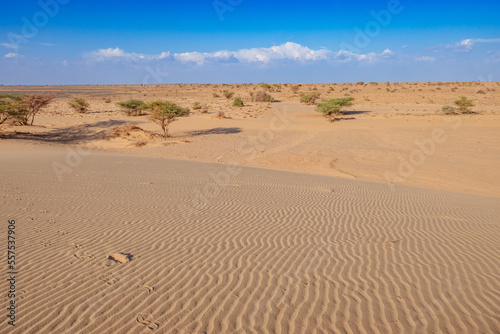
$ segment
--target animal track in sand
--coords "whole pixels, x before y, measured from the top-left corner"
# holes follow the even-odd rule
[[[157,294],[156,288],[154,287],[149,286],[147,285],[143,285],[142,288],[145,288],[147,292],[148,295],[153,294]]]
[[[83,260],[88,259],[93,259],[94,257],[94,256],[89,254],[85,252],[78,252],[74,253],[74,256],[78,258],[79,259]]]
[[[137,317],[137,322],[143,325],[152,330],[155,330],[159,328],[160,324],[156,322],[153,322],[153,317],[151,314],[143,313],[139,313]]]
[[[111,273],[106,273],[100,276],[99,275],[99,279],[110,285],[114,284],[120,280],[118,278],[114,278]]]
[[[133,256],[134,255],[132,255],[128,253],[124,253],[120,252],[122,253],[114,253],[109,255],[108,258],[110,260],[121,263],[126,263],[131,261]]]

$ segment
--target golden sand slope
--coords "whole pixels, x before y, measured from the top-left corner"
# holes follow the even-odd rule
[[[486,197],[402,186],[392,189],[386,184],[247,168],[234,170],[225,165],[93,153],[67,162],[66,151],[38,149],[22,152],[0,151],[0,175],[2,220],[17,219],[18,280],[18,317],[16,330],[12,331],[2,316],[0,333],[430,333],[498,333],[500,329],[499,285],[500,281],[500,203],[498,198]],[[55,161],[73,170],[59,181],[51,167]],[[0,302],[4,310],[6,295],[2,290]]]

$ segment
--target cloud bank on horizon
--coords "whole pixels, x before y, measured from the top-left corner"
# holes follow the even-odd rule
[[[211,62],[219,63],[268,64],[277,61],[293,61],[301,63],[330,60],[341,62],[362,61],[371,62],[392,57],[395,53],[388,49],[380,53],[371,52],[366,54],[359,54],[346,50],[341,50],[337,52],[333,52],[325,48],[314,50],[293,42],[287,42],[281,45],[264,48],[258,48],[242,49],[234,51],[224,50],[212,52],[198,52],[198,51],[178,53],[162,52],[156,55],[150,55],[126,52],[118,47],[114,48],[101,49],[86,53],[84,56],[88,61],[136,61],[134,62],[157,60],[167,60],[201,65]]]

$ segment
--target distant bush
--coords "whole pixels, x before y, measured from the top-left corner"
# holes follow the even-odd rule
[[[159,124],[162,130],[164,137],[169,137],[168,128],[171,122],[176,121],[178,117],[182,117],[190,115],[189,108],[184,108],[174,103],[167,101],[153,101],[153,102],[146,104],[144,108],[151,111],[150,117],[155,123]]]
[[[211,95],[215,98],[221,97],[215,92]]]
[[[295,94],[297,94],[301,86],[299,83],[298,85],[294,85],[290,87],[291,91]]]
[[[459,100],[454,101],[454,103],[457,107],[459,112],[462,114],[467,114],[472,113],[471,107],[475,106],[474,105],[472,100],[468,100],[465,96],[461,96]]]
[[[352,106],[354,98],[350,97],[345,98],[340,98],[332,99],[328,101],[322,103],[318,103],[316,110],[324,115],[329,118],[332,123],[336,116],[343,114],[342,108],[345,107]]]
[[[244,105],[244,104],[241,98],[239,97],[235,97],[237,98],[234,98],[233,102],[233,106],[236,107],[243,107]]]
[[[224,91],[223,94],[227,99],[231,99],[233,97],[234,93],[235,92],[228,91]]]
[[[133,99],[132,99],[122,102],[118,102],[117,105],[121,107],[123,112],[124,112],[129,116],[138,116],[142,115],[142,112],[145,106],[145,103],[141,100]]]
[[[69,102],[68,101],[69,106],[79,113],[84,113],[88,112],[89,104],[85,99],[81,98],[74,98],[74,99]]]
[[[260,83],[259,85],[262,89],[270,91],[272,90],[272,86],[270,84],[264,83]]]
[[[112,101],[110,97],[103,97],[103,101],[106,103],[111,103],[111,101]]]
[[[458,114],[458,111],[456,107],[445,105],[447,106],[443,106],[441,110],[441,113],[447,115],[454,114]]]
[[[302,95],[300,98],[300,102],[308,105],[312,105],[316,103],[316,100],[320,97],[320,93],[315,92],[310,94]]]
[[[257,91],[252,97],[253,101],[256,102],[274,102],[274,98],[270,95],[268,94],[264,91]]]
[[[197,110],[203,109],[202,108],[202,106],[200,102],[194,102],[192,105],[192,109]]]

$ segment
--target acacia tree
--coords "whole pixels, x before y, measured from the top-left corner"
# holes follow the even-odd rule
[[[343,114],[342,107],[352,106],[354,98],[350,97],[346,98],[340,98],[332,99],[328,101],[321,103],[317,103],[317,111],[322,113],[330,119],[330,123],[334,121],[336,116]]]
[[[138,116],[142,115],[142,109],[144,108],[145,104],[142,100],[132,99],[122,102],[118,102],[117,105],[120,106],[125,113],[130,116]]]
[[[189,116],[189,108],[184,108],[174,103],[167,101],[153,101],[152,103],[146,104],[144,108],[151,111],[150,117],[155,123],[159,124],[162,130],[164,137],[169,137],[168,128],[171,123],[177,120],[178,116],[179,117]]]
[[[21,101],[26,111],[25,115],[21,119],[22,125],[33,125],[34,120],[35,116],[40,110],[51,102],[58,94],[52,93],[47,94],[28,94],[24,96]]]

